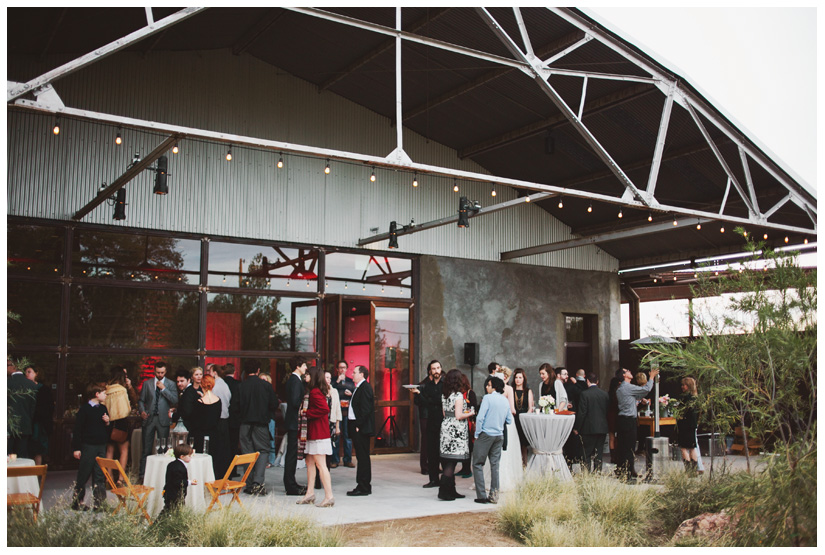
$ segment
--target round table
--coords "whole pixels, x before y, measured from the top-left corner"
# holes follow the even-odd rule
[[[35,476],[22,476],[24,477],[7,478],[7,494],[22,493],[30,493],[36,496],[39,495],[40,489],[39,479]],[[18,458],[13,461],[8,461],[8,466],[34,466],[36,462],[32,459],[24,458]]]
[[[197,511],[206,510],[205,488],[204,484],[215,480],[211,456],[207,454],[195,453],[188,465],[189,480],[197,480],[197,485],[189,485],[184,505]],[[159,513],[164,505],[162,494],[165,485],[166,467],[175,460],[172,456],[162,455],[152,455],[147,457],[144,479],[144,485],[154,488],[147,500],[146,507],[148,512],[153,516]]]
[[[561,450],[573,428],[576,415],[537,414],[533,413],[524,413],[519,416],[525,437],[532,448],[532,452],[528,460],[525,474],[533,473],[539,475],[543,475],[549,472],[556,473],[557,478],[563,480],[573,480]]]

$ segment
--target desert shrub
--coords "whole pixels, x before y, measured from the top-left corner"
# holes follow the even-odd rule
[[[665,473],[662,479],[663,490],[655,496],[653,501],[656,511],[657,518],[661,528],[660,533],[671,537],[680,524],[684,521],[704,513],[715,513],[731,505],[731,501],[719,493],[721,489],[733,479],[731,473],[724,467],[720,470],[715,470],[713,475],[706,474],[701,476],[693,477],[682,471],[675,470]]]
[[[78,547],[101,546],[122,547],[158,545],[154,534],[149,531],[147,526],[136,517],[124,514],[113,515],[104,511],[100,513],[84,513],[72,511],[66,506],[59,506],[40,513],[37,523],[33,524],[29,511],[17,511],[9,512],[7,523],[7,545],[11,547]]]

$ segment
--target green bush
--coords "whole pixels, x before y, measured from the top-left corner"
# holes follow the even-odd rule
[[[212,547],[333,547],[342,545],[341,531],[330,527],[323,527],[311,520],[280,514],[273,508],[266,508],[263,514],[244,509],[235,508],[207,513],[193,512],[185,507],[158,518],[149,526],[143,518],[123,513],[113,514],[110,508],[98,513],[72,511],[64,501],[41,513],[36,524],[32,522],[30,513],[23,511],[10,512],[7,524],[7,543],[13,547]]]
[[[693,477],[682,471],[674,470],[666,473],[662,478],[663,491],[657,493],[653,501],[656,511],[658,523],[661,527],[660,533],[671,537],[682,522],[704,513],[716,513],[731,505],[730,501],[720,494],[720,490],[733,479],[731,473],[723,466],[719,471],[715,469],[712,478],[709,474]]]

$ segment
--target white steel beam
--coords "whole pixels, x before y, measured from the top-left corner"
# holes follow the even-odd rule
[[[730,191],[731,187],[731,180],[729,176],[727,180],[726,188],[723,199],[720,206],[719,213],[720,217],[723,214]]]
[[[672,222],[664,222],[649,224],[632,228],[608,232],[597,235],[573,239],[509,251],[501,252],[501,260],[509,260],[517,258],[589,245],[642,236],[676,229],[685,224],[706,223],[714,220],[690,218],[678,220],[678,225],[674,226]]]
[[[657,140],[654,150],[646,191],[652,198],[655,194],[655,191],[662,160],[663,153],[672,110],[675,88],[671,87],[665,100],[662,112],[658,133]]]
[[[757,214],[761,214],[756,193],[754,187],[747,157],[743,148],[740,145],[738,148],[746,183],[752,204]]]
[[[762,215],[767,219],[771,217],[772,215],[789,201],[792,199],[792,195],[789,194]]]
[[[577,49],[594,39],[590,34],[585,34],[584,38],[581,39],[574,44],[563,50],[551,56],[542,62],[542,66],[549,68],[550,65],[563,57]]]
[[[472,218],[491,214],[506,209],[554,197],[555,195],[548,193],[536,193],[531,195],[482,208],[474,213],[468,213],[468,218]],[[458,222],[458,214],[456,214],[421,224],[417,224],[404,230],[398,229],[397,236],[407,235]],[[388,239],[390,234],[387,232],[360,239],[357,244],[361,246]]]
[[[25,83],[18,84],[9,88],[7,94],[7,102],[11,102],[24,95],[87,66],[123,49],[130,45],[184,20],[206,9],[202,7],[187,7],[157,22],[123,37],[39,76]]]
[[[514,14],[524,46],[526,54],[531,57],[535,57],[535,54],[521,12],[520,8],[516,7],[513,7]]]

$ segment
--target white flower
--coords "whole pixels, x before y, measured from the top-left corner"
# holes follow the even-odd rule
[[[540,407],[544,408],[550,406],[550,407],[555,406],[555,400],[552,395],[545,395],[540,397],[538,403]]]

